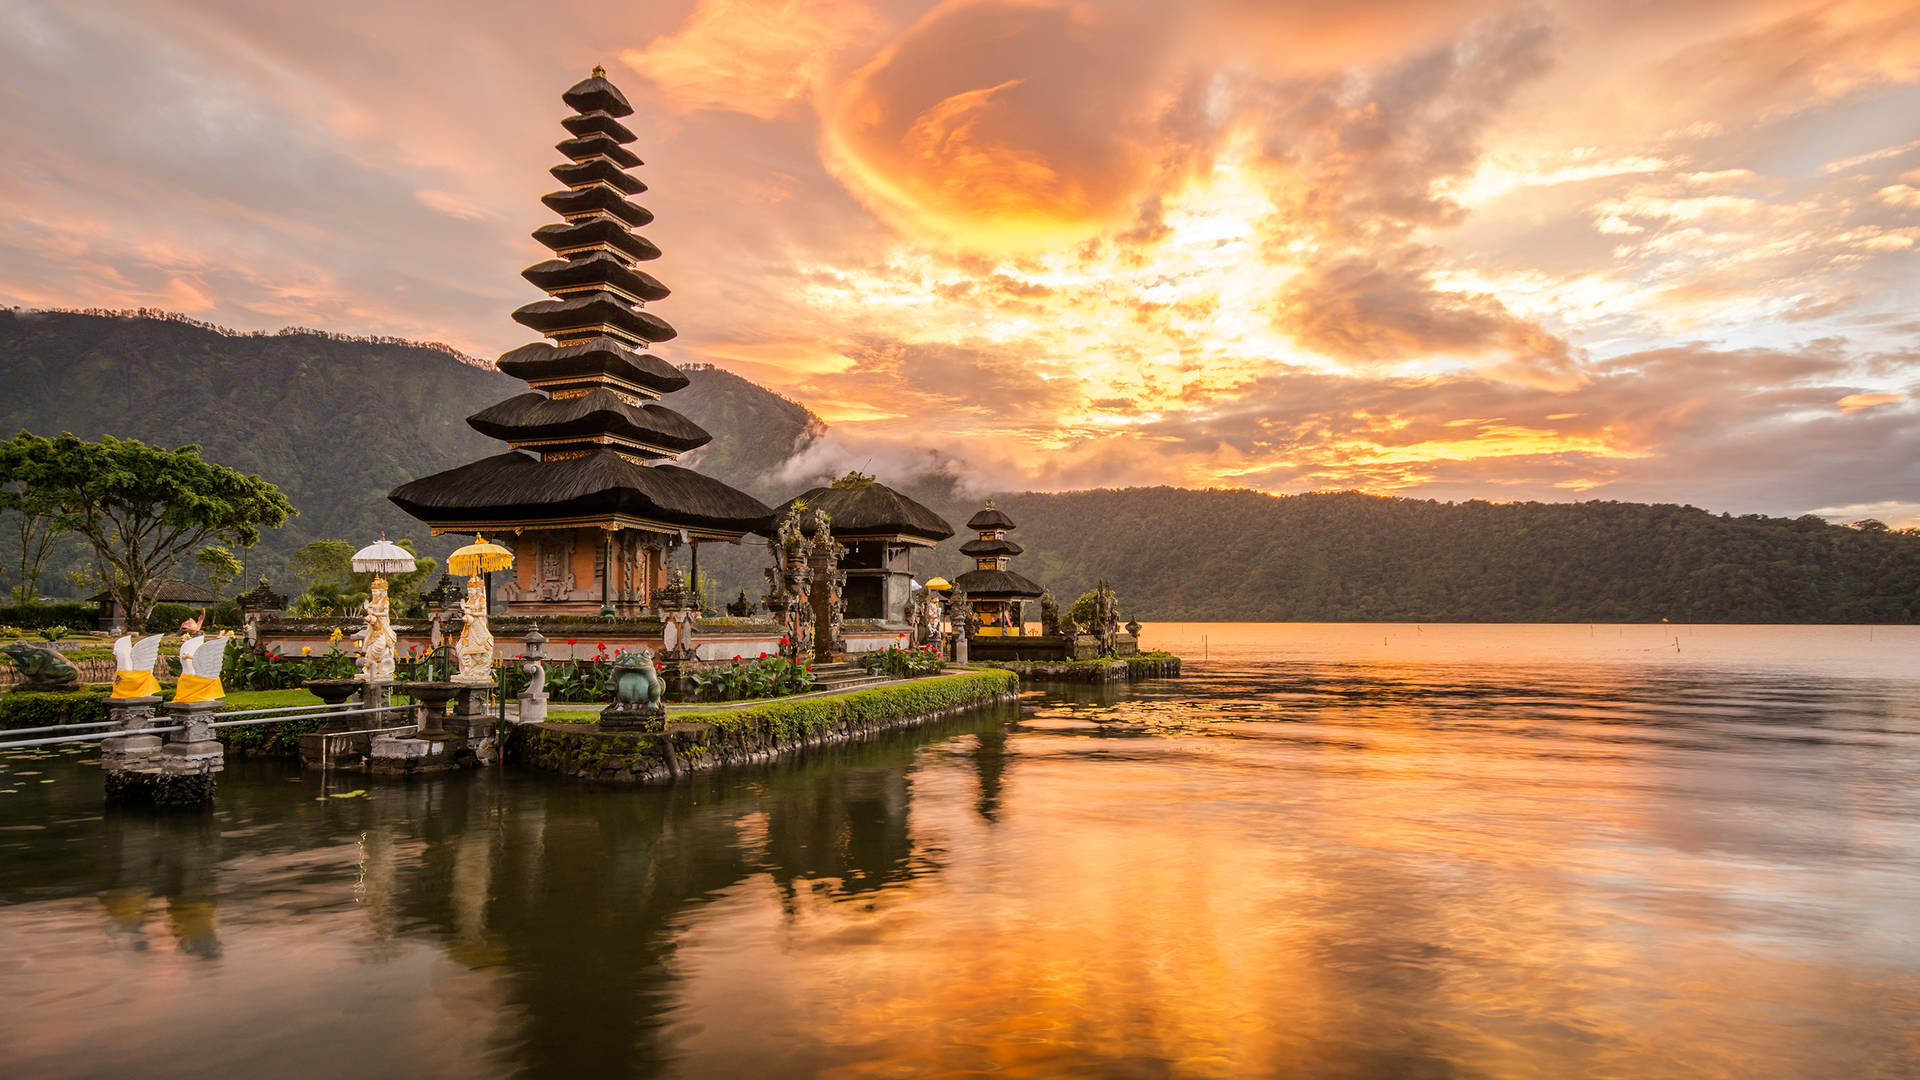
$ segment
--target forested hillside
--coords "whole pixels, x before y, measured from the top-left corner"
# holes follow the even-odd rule
[[[312,539],[372,540],[380,531],[417,540],[426,554],[445,555],[460,539],[428,540],[425,527],[387,502],[386,493],[407,480],[498,452],[502,445],[468,428],[466,416],[524,389],[525,384],[436,348],[308,333],[238,336],[175,319],[0,310],[0,432],[71,433],[93,440],[106,433],[169,447],[196,442],[209,459],[265,478],[280,487],[300,514],[247,554],[249,573],[284,580],[285,557]],[[699,467],[720,475],[765,476],[823,425],[804,408],[725,371],[698,367],[687,372],[692,384],[672,396],[672,406],[717,435]],[[81,561],[75,547],[54,560],[41,590],[68,592],[62,571]]]
[[[1251,492],[1153,488],[1002,496],[997,501],[1021,526],[1013,535],[1028,549],[1015,565],[1065,598],[1076,595],[1101,574],[1112,579],[1125,609],[1146,619],[1516,621],[1920,622],[1920,532],[1839,527],[1812,516],[1794,519],[1716,515],[1691,507],[1610,502],[1547,504],[1445,503],[1344,493],[1277,497]],[[956,553],[940,566],[964,565]]]
[[[1550,504],[1439,503],[1345,493],[1276,497],[1253,492],[1153,488],[997,496],[1026,552],[1014,566],[1068,601],[1103,576],[1112,579],[1126,613],[1146,620],[1687,621],[1920,621],[1920,533],[1831,526],[1817,518],[1728,517],[1688,507],[1606,502]],[[423,527],[386,502],[386,492],[408,479],[496,452],[500,445],[467,428],[464,417],[522,389],[523,384],[434,348],[306,333],[238,337],[173,320],[0,311],[0,430],[130,437],[166,446],[198,442],[210,459],[261,475],[282,487],[301,515],[249,553],[249,570],[284,582],[284,557],[311,539],[368,541],[381,529],[443,555],[457,540],[428,541]],[[716,437],[684,462],[775,504],[791,496],[776,477],[787,459],[826,429],[805,407],[725,371],[695,365],[670,403]],[[945,516],[961,534],[914,559],[921,578],[971,568],[957,551],[979,499],[956,496],[952,477],[882,477]],[[753,538],[741,547],[705,546],[700,564],[726,591],[763,592],[764,551]],[[72,551],[52,568],[44,591],[63,592],[59,571],[78,559]]]

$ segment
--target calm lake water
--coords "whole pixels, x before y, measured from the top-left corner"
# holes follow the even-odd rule
[[[206,817],[103,814],[96,751],[8,758],[0,775],[0,1072],[16,1077],[666,1076],[1897,1077],[1920,1071],[1920,628],[1255,625],[1150,625],[1147,641],[1190,656],[1189,677],[1130,689],[1031,692],[1013,707],[779,766],[652,791],[601,789],[498,771],[401,784],[308,775],[275,763],[236,763]]]

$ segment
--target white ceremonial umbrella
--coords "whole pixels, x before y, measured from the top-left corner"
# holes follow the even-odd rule
[[[372,573],[382,576],[389,574],[410,573],[416,569],[415,559],[412,553],[394,543],[387,541],[383,533],[377,542],[362,549],[354,554],[351,564],[352,570],[359,573]]]

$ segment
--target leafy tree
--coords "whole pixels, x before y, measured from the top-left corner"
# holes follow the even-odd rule
[[[48,554],[65,531],[58,523],[59,506],[49,493],[32,487],[22,481],[21,476],[30,463],[15,440],[0,446],[0,510],[10,511],[15,516],[14,529],[17,541],[18,579],[12,590],[14,600],[29,603],[38,598],[38,582]]]
[[[313,540],[295,551],[288,559],[289,570],[303,583],[303,590],[310,590],[317,585],[345,589],[352,579],[351,560],[355,549],[349,541],[338,539]]]
[[[1062,617],[1081,627],[1087,627],[1092,625],[1098,602],[1098,590],[1091,590],[1082,593],[1068,608]]]
[[[95,444],[68,434],[49,439],[24,431],[0,447],[0,459],[9,462],[16,489],[54,509],[53,524],[80,537],[92,551],[96,570],[114,600],[127,612],[129,626],[144,625],[158,588],[192,552],[211,541],[248,545],[258,541],[261,528],[279,528],[296,511],[272,483],[202,459],[197,445],[168,450],[110,436]]]
[[[330,538],[308,542],[289,557],[289,569],[306,584],[295,604],[295,612],[308,615],[344,614],[354,610],[368,600],[374,574],[352,571],[353,544],[347,540]],[[388,576],[389,598],[396,614],[402,614],[419,606],[419,591],[439,570],[439,561],[429,556],[419,556],[413,540],[401,539],[394,542],[416,556],[416,570]]]
[[[194,560],[202,569],[216,595],[222,595],[225,587],[244,572],[244,566],[227,547],[217,545],[209,545],[194,554]]]

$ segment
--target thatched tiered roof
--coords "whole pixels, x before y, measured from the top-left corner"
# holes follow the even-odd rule
[[[784,503],[773,512],[773,521],[782,520],[796,503],[827,512],[831,534],[838,540],[890,540],[927,547],[953,535],[954,529],[937,514],[923,505],[883,484],[868,480],[863,483],[814,488]],[[805,534],[811,535],[814,527],[812,514],[803,514],[799,525]]]
[[[959,575],[951,580],[954,587],[965,591],[971,600],[1028,599],[1040,597],[1044,590],[1040,585],[1011,570],[977,569]]]
[[[512,451],[404,484],[389,495],[393,502],[441,531],[580,527],[636,527],[730,539],[767,527],[771,513],[757,500],[718,481],[661,462],[710,442],[710,434],[658,400],[688,384],[685,375],[644,349],[677,336],[674,327],[642,307],[667,296],[668,288],[635,264],[659,257],[658,247],[632,231],[653,221],[651,212],[629,200],[647,187],[625,171],[642,163],[626,146],[636,137],[619,119],[634,112],[624,97],[598,70],[561,96],[577,114],[562,121],[570,136],[557,147],[570,160],[550,171],[568,187],[541,200],[566,220],[537,229],[533,236],[557,255],[526,269],[522,276],[551,295],[514,311],[513,319],[553,340],[512,349],[497,365],[534,389],[469,416],[470,427],[506,442]]]
[[[514,450],[401,486],[389,496],[402,509],[444,531],[476,531],[503,522],[536,522],[547,526],[613,524],[715,534],[739,535],[770,528],[768,509],[756,499],[721,482],[675,465],[641,465],[612,450],[596,450],[577,458],[539,460]]]
[[[976,539],[968,541],[960,547],[961,554],[971,557],[1015,556],[1023,553],[1023,547],[1009,539]]]
[[[1015,527],[1014,522],[1003,512],[993,507],[990,499],[984,509],[974,514],[966,523],[966,527],[973,530],[983,531],[1011,529]]]
[[[1044,590],[1041,586],[1008,568],[1011,557],[1022,553],[1020,545],[1006,538],[1003,533],[1015,527],[1014,522],[989,500],[984,508],[969,519],[967,527],[978,531],[981,536],[962,545],[962,553],[975,559],[976,568],[955,577],[952,583],[956,588],[964,590],[970,598],[981,600],[1005,600],[1038,598]]]

